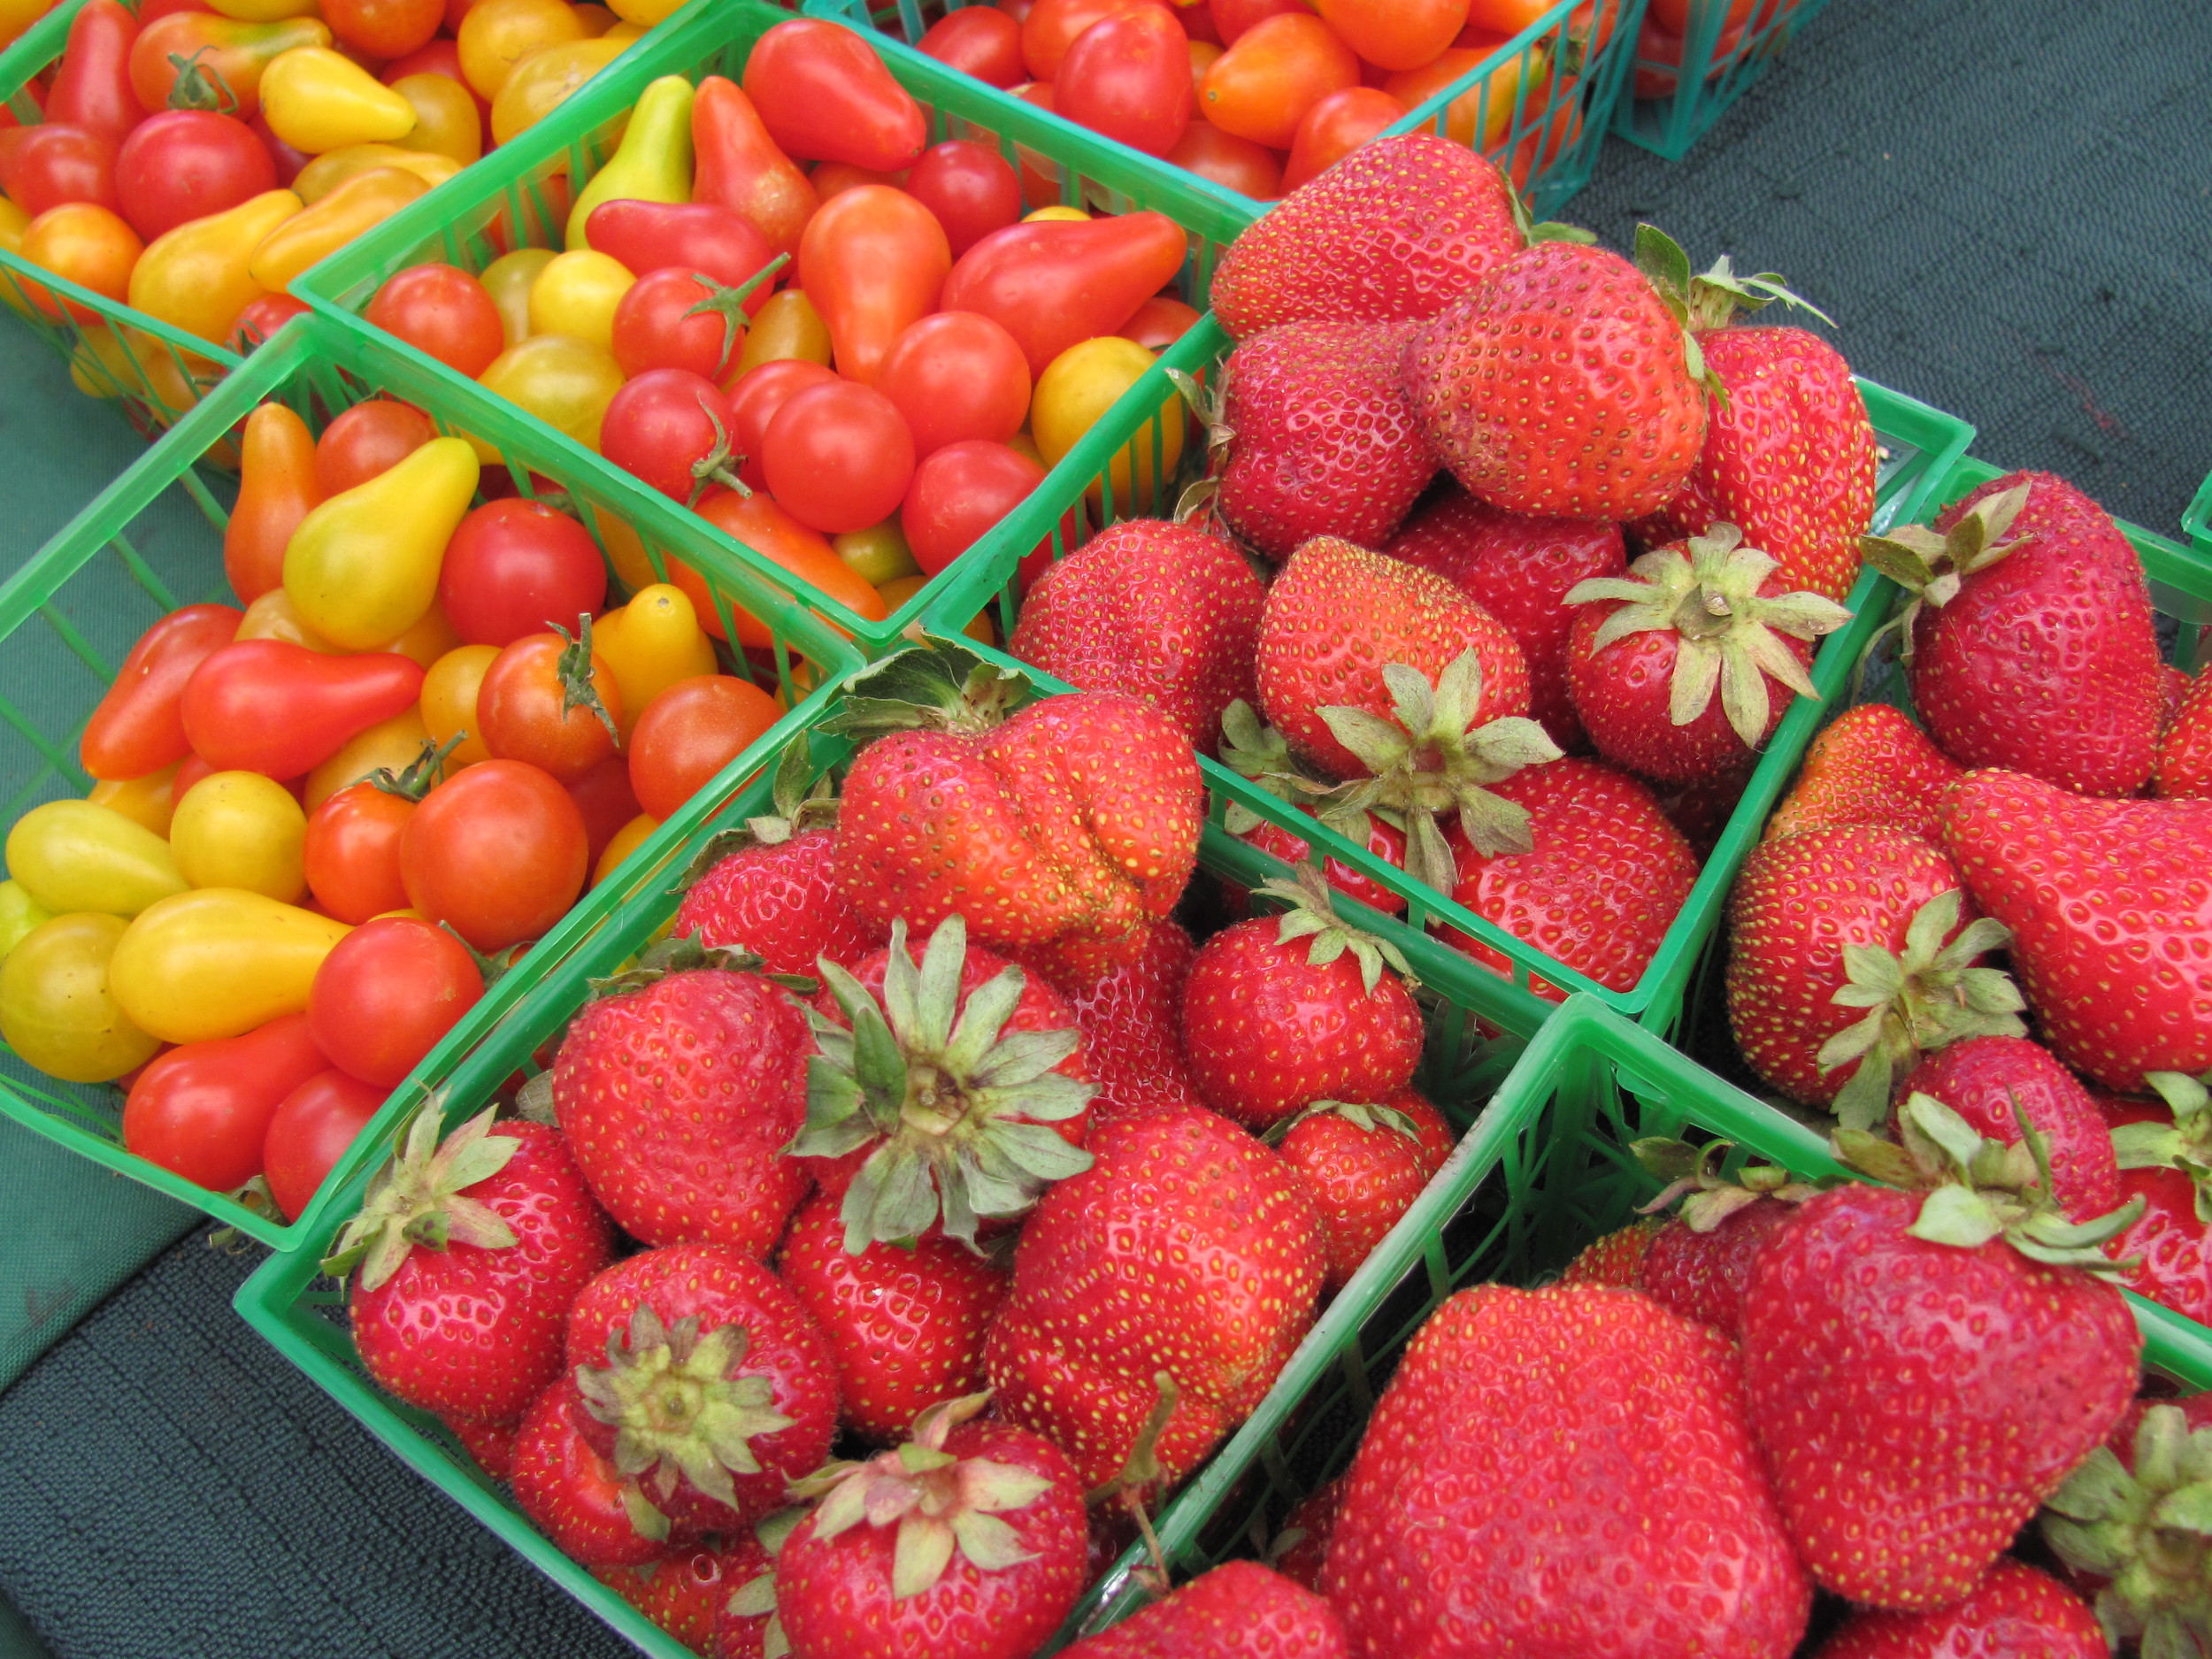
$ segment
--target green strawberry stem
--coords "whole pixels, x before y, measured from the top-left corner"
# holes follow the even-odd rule
[[[1693,276],[1686,254],[1672,238],[1649,224],[1639,224],[1634,244],[1634,262],[1663,303],[1683,325],[1686,359],[1692,378],[1704,385],[1724,409],[1727,404],[1727,389],[1708,365],[1696,335],[1727,325],[1739,311],[1755,311],[1777,300],[1808,311],[1833,326],[1832,319],[1786,288],[1778,273],[1738,276],[1728,256],[1722,254],[1706,273]]]
[[[396,1133],[395,1155],[373,1179],[359,1212],[341,1233],[335,1250],[320,1263],[321,1272],[342,1280],[358,1265],[362,1288],[374,1290],[391,1279],[415,1246],[442,1251],[457,1243],[488,1249],[511,1248],[518,1239],[505,1220],[480,1201],[465,1196],[466,1190],[500,1172],[519,1148],[515,1138],[491,1134],[496,1108],[488,1108],[440,1141],[442,1117],[437,1095],[423,1101]]]
[[[1665,1184],[1661,1193],[1637,1212],[1647,1216],[1661,1213],[1680,1200],[1679,1218],[1695,1233],[1709,1233],[1731,1215],[1763,1197],[1796,1204],[1817,1194],[1821,1187],[1774,1165],[1746,1165],[1732,1179],[1724,1172],[1733,1142],[1715,1141],[1701,1148],[1677,1140],[1647,1137],[1631,1142],[1630,1151],[1645,1171]]]
[[[823,724],[823,729],[853,737],[858,745],[896,731],[922,730],[979,733],[994,729],[1030,699],[1034,688],[1026,675],[1002,667],[952,641],[933,638],[924,644],[905,648],[849,680],[844,707]]]
[[[2147,1121],[2117,1125],[2111,1133],[2117,1164],[2122,1170],[2162,1167],[2178,1171],[2189,1176],[2195,1191],[2195,1209],[2198,1220],[2212,1225],[2212,1089],[2207,1089],[2212,1075],[2196,1079],[2179,1072],[2156,1071],[2146,1074],[2146,1079],[2173,1112],[2170,1123]]]
[[[612,975],[587,981],[595,997],[620,995],[643,989],[672,974],[705,970],[735,972],[758,972],[764,965],[762,956],[739,947],[709,947],[695,935],[657,941],[642,952],[633,967]],[[760,975],[797,994],[810,996],[818,987],[818,982],[809,975],[775,973]]]
[[[2191,1431],[2179,1407],[2156,1403],[2145,1409],[2134,1438],[2132,1471],[2107,1446],[2095,1448],[2047,1502],[2039,1523],[2044,1539],[2070,1570],[2106,1580],[2095,1596],[2094,1608],[2115,1652],[2133,1642],[2146,1659],[2181,1659],[2212,1649],[2212,1427]]]
[[[1409,987],[1418,984],[1409,961],[1395,943],[1353,926],[1336,914],[1332,894],[1323,872],[1310,864],[1301,864],[1290,879],[1275,878],[1263,883],[1256,892],[1286,902],[1279,923],[1278,941],[1286,944],[1303,937],[1311,941],[1307,956],[1308,965],[1324,967],[1350,950],[1360,968],[1364,993],[1372,995],[1386,965],[1395,971]]]
[[[1903,611],[1872,636],[1861,659],[1860,673],[1885,635],[1894,630],[1901,631],[1901,654],[1909,666],[1914,656],[1914,626],[1924,605],[1941,608],[1956,596],[1965,576],[1988,569],[2033,538],[2005,539],[2030,496],[2032,485],[2025,483],[1981,500],[1945,534],[1920,525],[1901,526],[1886,535],[1866,535],[1860,540],[1864,560],[1914,595]]]
[[[1396,1133],[1418,1146],[1419,1132],[1412,1118],[1398,1109],[1380,1104],[1324,1100],[1316,1102],[1271,1126],[1260,1138],[1267,1144],[1279,1146],[1294,1126],[1309,1119],[1324,1116],[1337,1116],[1365,1133]]]

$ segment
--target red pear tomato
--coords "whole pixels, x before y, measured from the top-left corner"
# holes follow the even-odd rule
[[[1188,38],[1179,23],[1159,6],[1143,5],[1125,10],[1093,24],[1068,47],[1055,83],[1057,111],[1067,119],[1148,154],[1164,157],[1175,146],[1192,119],[1193,97]]]
[[[121,1127],[126,1149],[213,1192],[234,1189],[261,1172],[265,1134],[272,1118],[287,1094],[328,1064],[313,1039],[306,1015],[280,1017],[239,1037],[186,1044],[162,1054],[141,1070],[125,1102]]]

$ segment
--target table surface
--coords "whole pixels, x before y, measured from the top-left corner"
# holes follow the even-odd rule
[[[1974,421],[1978,456],[2066,474],[2118,515],[2168,534],[2212,463],[2212,18],[2162,0],[1833,0],[1785,61],[1678,165],[1609,141],[1592,186],[1565,212],[1620,247],[1645,219],[1673,233],[1700,267],[1726,249],[1744,269],[1776,269],[1836,319],[1838,341],[1859,373]],[[0,1659],[263,1659],[297,1653],[322,1659],[608,1659],[630,1651],[400,1464],[281,1363],[231,1315],[228,1299],[260,1254],[212,1251],[189,1213],[0,1123],[0,1379],[54,1333],[100,1304],[0,1397],[0,1586],[46,1647],[0,1609]],[[139,442],[111,412],[73,393],[58,363],[22,329],[0,323],[0,480],[17,558],[36,547],[138,452]]]

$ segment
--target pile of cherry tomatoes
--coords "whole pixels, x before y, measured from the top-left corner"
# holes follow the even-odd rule
[[[1693,0],[1651,0],[1639,34],[1633,96],[1644,100],[1666,98],[1675,93],[1688,35],[1692,26]],[[1728,0],[1710,52],[1706,81],[1717,81],[1736,64],[1745,50],[1746,36],[1786,22],[1797,11],[1796,0]]]

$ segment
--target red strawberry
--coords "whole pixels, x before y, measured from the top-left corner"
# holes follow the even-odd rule
[[[577,1421],[583,1400],[572,1378],[564,1378],[542,1393],[524,1418],[514,1446],[511,1481],[518,1507],[569,1557],[588,1566],[635,1566],[657,1560],[687,1534],[644,1499],[634,1480],[626,1479],[585,1439]]]
[[[2212,1462],[2212,1396],[2199,1394],[2177,1401],[2133,1402],[2106,1445],[2093,1450],[2047,1502],[2039,1523],[2043,1538],[2081,1588],[2094,1594],[2097,1621],[2119,1647],[2152,1655],[2201,1654],[2212,1641],[2212,1604],[2206,1593],[2212,1573],[2212,1544],[2194,1511],[2205,1491],[2203,1472]]]
[[[1264,1127],[1318,1100],[1386,1101],[1409,1085],[1420,1057],[1424,1033],[1419,1010],[1396,973],[1409,972],[1396,949],[1337,920],[1317,872],[1302,864],[1296,882],[1270,881],[1262,890],[1293,902],[1285,913],[1247,919],[1216,934],[1201,948],[1184,986],[1182,1018],[1185,1048],[1201,1094],[1214,1109],[1254,1127]]]
[[[704,1650],[710,1659],[768,1659],[772,1637],[774,1653],[784,1655],[789,1650],[776,1613],[773,1574],[774,1555],[803,1512],[795,1509],[780,1512],[754,1529],[738,1531],[724,1542],[724,1580],[732,1588],[718,1607],[711,1640]]]
[[[1249,1561],[1231,1561],[1213,1570],[1125,1621],[1064,1650],[1064,1659],[1345,1659],[1348,1653],[1342,1620],[1330,1603],[1279,1573]]]
[[[1648,1209],[1656,1209],[1686,1194],[1676,1216],[1652,1232],[1630,1279],[1612,1279],[1641,1290],[1671,1312],[1711,1326],[1733,1340],[1740,1335],[1742,1304],[1753,1263],[1771,1236],[1816,1189],[1771,1165],[1747,1165],[1732,1180],[1722,1171],[1731,1144],[1717,1141],[1696,1149],[1678,1141],[1644,1140],[1631,1148],[1645,1170],[1670,1184]]]
[[[1522,770],[1490,787],[1494,795],[1527,812],[1531,850],[1486,857],[1469,844],[1456,825],[1448,837],[1456,863],[1455,902],[1610,989],[1631,990],[1640,982],[1698,878],[1698,860],[1640,782],[1600,762],[1566,757]],[[1443,940],[1503,975],[1514,973],[1505,955],[1456,930],[1445,930]],[[1529,987],[1538,996],[1563,1001],[1565,990],[1533,975]]]
[[[1224,712],[1220,761],[1275,797],[1301,817],[1317,817],[1309,803],[1326,793],[1326,786],[1292,757],[1283,734],[1263,723],[1250,705],[1239,701]],[[1310,842],[1233,797],[1227,803],[1222,823],[1230,833],[1293,867],[1310,859]],[[1379,814],[1363,812],[1338,815],[1339,830],[1392,868],[1403,870],[1407,843],[1404,833]],[[1325,859],[1325,871],[1331,890],[1389,915],[1404,911],[1408,900],[1400,893],[1331,856]],[[1244,889],[1233,887],[1229,894],[1233,909],[1241,903]]]
[[[500,1421],[450,1415],[441,1419],[479,1467],[496,1480],[510,1480],[519,1421]]]
[[[1090,1166],[1082,1148],[1093,1089],[1073,1010],[1049,982],[990,952],[969,946],[964,919],[956,915],[937,926],[918,964],[907,949],[904,923],[893,924],[891,946],[864,960],[855,973],[825,964],[825,987],[810,1016],[820,1051],[810,1066],[806,1127],[787,1150],[841,1202],[846,1249],[912,1240],[940,1223],[948,1236],[973,1245],[979,1221],[1008,1221],[1025,1212],[1047,1184]]]
[[[1098,1089],[1090,1104],[1090,1122],[1095,1124],[1157,1110],[1202,1104],[1184,1049],[1179,1015],[1184,986],[1196,948],[1187,933],[1171,919],[1152,924],[1141,951],[1133,961],[1062,984],[1082,1038],[1082,1052]]]
[[[1340,1476],[1312,1493],[1289,1513],[1281,1530],[1271,1542],[1268,1564],[1285,1578],[1318,1595],[1329,1541],[1342,1502],[1344,1481]]]
[[[1666,1224],[1653,1220],[1642,1220],[1609,1233],[1586,1247],[1562,1270],[1556,1282],[1563,1285],[1593,1284],[1634,1289],[1640,1286],[1642,1267],[1653,1240]]]
[[[1431,317],[1465,291],[1470,282],[1526,245],[1505,180],[1494,166],[1466,146],[1426,133],[1377,140],[1299,188],[1238,237],[1217,266],[1210,296],[1223,328],[1240,340],[1268,326],[1314,319],[1379,321]]]
[[[2034,1655],[2036,1659],[2109,1659],[2111,1650],[2097,1618],[2081,1599],[2047,1574],[2006,1556],[1958,1604],[1934,1612],[1906,1613],[1857,1609],[1815,1654],[1812,1659],[1963,1659],[1970,1655]]]
[[[1583,729],[1569,696],[1566,663],[1569,634],[1578,612],[1567,603],[1567,592],[1585,579],[1625,575],[1626,565],[1620,526],[1606,520],[1523,516],[1500,511],[1454,487],[1418,510],[1382,550],[1446,578],[1492,614],[1510,632],[1524,653],[1531,682],[1531,714],[1562,749],[1572,750],[1583,742]]]
[[[1866,558],[1918,595],[1906,613],[1907,664],[1915,703],[1933,739],[1966,767],[2016,769],[2080,794],[2120,797],[2135,792],[2152,774],[2164,703],[2163,672],[2146,581],[2137,553],[2097,504],[2061,479],[2041,472],[2018,472],[1991,480],[1942,512],[1935,532],[1913,525],[1864,541]]]
[[[757,1576],[768,1559],[748,1531],[742,1529],[732,1535],[735,1541],[717,1548],[703,1544],[668,1552],[641,1565],[595,1566],[594,1575],[695,1654],[712,1653],[717,1620],[724,1605],[739,1587]]]
[[[780,986],[743,967],[754,958],[709,958],[695,941],[672,941],[648,951],[639,969],[615,980],[571,1023],[551,1069],[554,1110],[594,1194],[627,1233],[648,1244],[715,1243],[764,1256],[808,1185],[805,1171],[780,1154],[805,1121],[807,1063],[814,1047],[800,1009]]]
[[[1382,1396],[1354,1458],[1324,1571],[1324,1590],[1345,1619],[1352,1654],[1369,1659],[1499,1659],[1525,1655],[1706,1655],[1785,1659],[1804,1631],[1811,1600],[1745,1419],[1734,1347],[1712,1329],[1679,1318],[1638,1293],[1586,1284],[1528,1292],[1487,1284],[1452,1296],[1421,1326]]]
[[[1888,826],[1938,841],[1939,812],[1945,794],[1965,772],[1940,751],[1909,718],[1889,704],[1871,702],[1846,710],[1812,741],[1796,783],[1769,822],[1763,839],[1775,840],[1804,829],[1853,824]]]
[[[842,794],[836,857],[836,879],[864,917],[929,929],[955,913],[964,917],[978,942],[1002,949],[1036,946],[1069,935],[1133,956],[1149,923],[1165,916],[1180,896],[1194,864],[1205,796],[1188,738],[1148,702],[1118,694],[1082,693],[1039,701],[994,727],[975,704],[1019,694],[1001,675],[961,649],[942,643],[892,656],[853,680],[840,729],[863,736],[920,718],[950,729],[896,730],[869,743],[855,759]]]
[[[1282,1158],[1304,1179],[1322,1221],[1327,1256],[1326,1294],[1342,1289],[1371,1252],[1409,1208],[1451,1152],[1455,1137],[1437,1110],[1416,1091],[1402,1090],[1375,1105],[1319,1102],[1295,1118],[1276,1145]]]
[[[769,972],[810,974],[822,955],[847,965],[881,944],[884,930],[858,915],[832,877],[834,831],[822,826],[789,833],[783,820],[765,819],[710,841],[670,931],[672,938],[698,940],[705,947],[745,950],[758,956]]]
[[[898,1443],[922,1410],[941,1401],[972,1394],[984,1386],[982,1344],[987,1325],[1005,1294],[1007,1277],[984,1259],[933,1230],[907,1245],[872,1243],[857,1255],[847,1253],[837,1198],[818,1193],[796,1214],[783,1247],[780,1277],[826,1335],[835,1360],[843,1420],[863,1437],[882,1446]]]
[[[562,1324],[580,1288],[610,1259],[612,1233],[560,1134],[538,1124],[516,1122],[496,1125],[488,1109],[439,1141],[439,1114],[426,1106],[411,1121],[396,1157],[372,1181],[359,1215],[348,1224],[323,1269],[336,1277],[359,1267],[349,1303],[354,1342],[364,1367],[380,1386],[410,1404],[446,1416],[511,1422],[518,1418],[560,1373]]]
[[[826,1339],[789,1291],[752,1257],[721,1246],[686,1245],[644,1251],[603,1271],[579,1297],[569,1318],[565,1356],[583,1396],[575,1418],[586,1440],[675,1525],[717,1532],[748,1524],[780,1506],[787,1482],[818,1468],[827,1454],[839,1410],[835,1366]]]
[[[2055,1181],[2053,1197],[2062,1212],[2076,1221],[2088,1221],[2118,1207],[2124,1199],[2108,1124],[2091,1094],[2040,1045],[2019,1037],[1985,1034],[1950,1044],[1916,1066],[1900,1086],[1901,1095],[1924,1092],[1947,1105],[1983,1138],[2009,1145],[2020,1140],[2016,1108],[2047,1138]]]
[[[2149,1079],[2162,1097],[2158,1104],[2110,1099],[2102,1103],[2101,1118],[2111,1132],[2109,1143],[2121,1165],[2116,1182],[2121,1197],[2143,1201],[2143,1211],[2112,1247],[2116,1259],[2134,1264],[2123,1270],[2124,1286],[2200,1324],[2212,1324],[2212,1102],[2203,1081],[2183,1074],[2161,1072]]]
[[[1433,477],[1438,464],[1402,387],[1401,365],[1416,324],[1304,321],[1268,329],[1249,337],[1231,354],[1224,367],[1216,443],[1223,455],[1214,501],[1221,518],[1242,541],[1279,562],[1310,538],[1329,535],[1372,549],[1389,538]]]
[[[1707,430],[1707,394],[1691,363],[1684,326],[1640,271],[1618,255],[1591,246],[1548,241],[1505,260],[1418,334],[1407,358],[1408,388],[1438,454],[1471,494],[1509,511],[1621,519],[1655,511],[1672,497],[1694,467]]]
[[[1187,526],[1139,518],[1118,523],[1056,564],[1027,594],[1009,647],[1015,657],[1079,689],[1146,697],[1200,749],[1210,751],[1219,738],[1222,710],[1233,701],[1256,696],[1253,662],[1264,588],[1243,557],[1224,540]]]
[[[2212,801],[2089,801],[2016,772],[1974,772],[1950,795],[1943,817],[1943,841],[1977,904],[2012,932],[2012,965],[2058,1058],[2109,1088],[2140,1089],[2147,1072],[2212,1070]]]
[[[2187,688],[2161,735],[2156,766],[2156,793],[2162,796],[2200,798],[2212,795],[2212,672],[2200,672],[2194,679],[2185,681]]]
[[[1592,579],[1578,585],[1567,597],[1579,608],[1565,656],[1568,684],[1577,713],[1600,754],[1617,764],[1655,778],[1680,782],[1714,780],[1743,769],[1778,726],[1793,694],[1816,695],[1808,672],[1812,640],[1844,626],[1852,613],[1816,593],[1784,593],[1772,555],[1742,543],[1737,527],[1723,523],[1688,541],[1657,549],[1636,559],[1632,577]]]
[[[1082,1588],[1087,1530],[1082,1488],[1074,1467],[1049,1440],[1007,1424],[967,1421],[986,1402],[979,1394],[933,1408],[916,1424],[912,1442],[860,1464],[833,1464],[800,1487],[820,1501],[787,1538],[775,1562],[777,1609],[794,1659],[1027,1659],[1057,1626]]]
[[[1870,826],[1814,829],[1759,845],[1747,859],[1731,899],[1726,993],[1732,1031],[1745,1058],[1759,1075],[1795,1101],[1834,1108],[1847,1127],[1865,1128],[1884,1119],[1890,1103],[1893,1080],[1927,1051],[1974,1034],[2022,1036],[2019,993],[2000,971],[1973,965],[2008,938],[2004,926],[1976,915],[1949,858],[1909,831]]]
[[[1186,1110],[1102,1125],[1093,1138],[1094,1168],[1051,1187],[1021,1232],[1011,1290],[987,1340],[986,1362],[1002,1417],[1052,1438],[1075,1463],[1086,1491],[1108,1483],[1122,1471],[1156,1402],[1157,1374],[1171,1377],[1179,1395],[1156,1449],[1166,1481],[1178,1480],[1258,1403],[1311,1321],[1325,1263],[1319,1222],[1301,1184],[1276,1155],[1235,1126],[1207,1111]]]
[[[1906,1108],[1904,1147],[1846,1130],[1839,1143],[1870,1175],[1930,1191],[1901,1191],[1855,1183],[1806,1200],[1756,1258],[1742,1308],[1746,1397],[1793,1540],[1811,1572],[1827,1588],[1869,1606],[1905,1610],[1939,1609],[1965,1596],[2070,1470],[2110,1432],[2133,1396],[2142,1342],[2123,1294],[2088,1270],[2110,1270],[2091,1231],[2067,1226],[2046,1202],[2032,1207],[2013,1195],[2041,1179],[2024,1147],[1999,1154],[1947,1108],[1922,1094]],[[2107,1237],[2124,1221],[2105,1217]],[[1956,1184],[1970,1165],[1976,1184]]]

